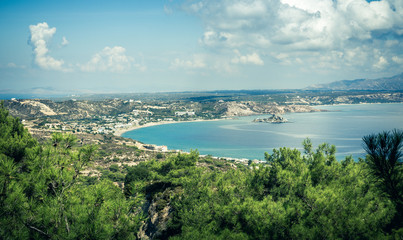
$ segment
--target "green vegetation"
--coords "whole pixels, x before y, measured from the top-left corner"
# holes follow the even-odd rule
[[[93,160],[96,147],[91,145],[76,148],[74,135],[53,134],[51,141],[42,145],[37,143],[22,126],[18,119],[12,118],[2,105],[0,111],[1,134],[0,153],[0,239],[115,239],[134,238],[143,216],[135,211],[139,204],[135,199],[129,200],[125,198],[121,190],[108,180],[84,181],[79,172]]]
[[[299,151],[286,148],[275,150],[272,155],[266,154],[268,165],[255,165],[250,169],[231,169],[225,172],[216,170],[210,171],[196,166],[198,153],[193,151],[190,155],[179,155],[162,162],[152,161],[143,163],[130,169],[125,180],[125,194],[129,196],[143,195],[150,199],[155,199],[157,195],[168,196],[161,201],[162,206],[156,201],[157,209],[169,208],[173,216],[167,220],[165,231],[159,233],[161,238],[186,239],[377,239],[397,236],[402,233],[402,222],[397,222],[398,210],[392,196],[382,194],[373,175],[369,175],[372,171],[364,161],[355,162],[348,158],[340,163],[335,160],[335,148],[324,143],[313,152],[306,144],[306,155],[302,155]],[[387,227],[392,224],[394,230]]]
[[[384,132],[377,135],[373,134],[364,137],[363,140],[365,144],[365,149],[368,154],[366,160],[371,173],[378,187],[383,193],[387,195],[394,204],[397,212],[395,215],[393,220],[390,225],[391,228],[401,227],[403,222],[403,174],[402,153],[401,149],[403,146],[403,131],[394,130],[391,132]]]
[[[101,171],[102,177],[84,176],[81,171],[91,165],[97,153],[97,148],[93,145],[76,146],[75,135],[55,133],[48,142],[40,144],[25,130],[19,120],[9,116],[8,112],[1,104],[0,113],[0,239],[133,239],[149,237],[153,239],[396,239],[403,237],[402,200],[403,167],[401,158],[403,139],[403,133],[397,130],[364,137],[365,148],[368,153],[366,159],[355,162],[350,156],[339,162],[335,158],[336,147],[324,143],[314,149],[309,138],[303,142],[304,154],[295,149],[284,148],[276,149],[271,154],[265,153],[266,164],[251,164],[241,167],[229,162],[220,161],[210,158],[200,159],[197,150],[187,154],[175,154],[168,156],[156,155],[154,160],[144,161],[133,167],[121,166],[114,163]],[[112,181],[124,183],[123,189],[116,186]],[[127,145],[125,151],[131,150]],[[132,151],[139,151],[132,147]]]

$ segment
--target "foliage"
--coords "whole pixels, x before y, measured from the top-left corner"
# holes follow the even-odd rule
[[[68,134],[54,133],[48,144],[40,145],[31,137],[18,120],[9,116],[7,110],[0,106],[1,145],[0,157],[0,239],[109,239],[113,238],[124,239],[131,239],[135,238],[140,225],[141,215],[135,212],[139,202],[135,199],[126,199],[120,189],[109,180],[97,181],[92,181],[93,184],[84,184],[85,180],[80,173],[94,158],[96,151],[96,146],[75,147],[76,139],[74,135]]]
[[[0,152],[6,156],[13,159],[17,162],[21,161],[25,155],[26,148],[32,147],[36,145],[36,141],[31,137],[27,130],[23,126],[18,118],[14,118],[10,116],[8,111],[4,107],[4,102],[0,102]]]
[[[371,170],[365,162],[355,162],[349,157],[340,162],[336,161],[335,155],[336,149],[328,144],[322,144],[314,151],[309,139],[303,142],[306,146],[304,156],[296,149],[282,148],[273,150],[272,154],[265,153],[268,165],[252,165],[252,169],[239,168],[226,171],[209,171],[194,166],[196,154],[172,156],[163,162],[152,161],[140,164],[130,169],[125,180],[125,194],[132,196],[141,195],[152,199],[160,193],[166,193],[168,189],[174,190],[180,187],[182,191],[171,192],[169,203],[172,213],[164,233],[159,237],[177,239],[350,239],[377,239],[398,236],[402,229],[388,230],[388,225],[393,221],[396,210],[392,200],[379,192],[377,186],[370,178]]]
[[[403,139],[403,131],[396,129],[392,131],[387,131],[377,134],[373,134],[363,137],[364,144],[364,148],[368,154],[365,160],[368,165],[374,180],[382,191],[387,194],[394,203],[396,207],[397,213],[391,226],[403,228],[403,161],[402,157]]]
[[[23,127],[19,120],[10,116],[1,104],[0,114],[0,239],[135,239],[147,236],[156,239],[368,239],[400,238],[403,232],[401,217],[402,182],[402,167],[401,156],[402,132],[397,130],[364,137],[365,147],[368,153],[366,160],[355,162],[350,155],[340,162],[335,159],[336,147],[325,143],[314,149],[309,138],[303,142],[304,152],[287,148],[274,149],[272,153],[265,153],[266,164],[250,164],[244,167],[237,167],[230,163],[225,169],[222,162],[209,158],[199,162],[199,155],[197,151],[186,154],[175,154],[140,163],[132,167],[124,167],[127,174],[123,176],[118,165],[114,164],[103,170],[100,178],[81,175],[82,170],[91,164],[97,153],[97,146],[76,146],[76,137],[71,134],[54,133],[47,144],[38,144]],[[124,181],[124,192],[111,181]]]

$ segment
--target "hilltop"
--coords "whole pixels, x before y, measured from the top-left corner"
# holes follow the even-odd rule
[[[403,73],[390,77],[374,79],[365,79],[347,80],[337,81],[326,84],[322,84],[312,85],[306,88],[306,90],[371,90],[375,91],[385,90],[392,91],[403,90]]]

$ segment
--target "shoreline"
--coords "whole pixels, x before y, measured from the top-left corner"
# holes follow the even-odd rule
[[[384,104],[403,104],[403,102],[378,102],[368,103],[362,102],[360,103],[345,103],[329,104],[325,104],[313,105],[309,105],[309,106],[314,107],[325,106],[323,107],[330,106],[341,106],[358,105],[367,105]]]
[[[113,135],[122,137],[123,134],[127,132],[142,128],[161,125],[178,123],[195,122],[201,122],[216,121],[234,119],[234,117],[227,117],[229,118],[207,119],[188,120],[186,121],[170,121],[150,122],[143,125],[138,125],[126,128],[118,129]],[[345,104],[347,103],[335,104],[328,104],[311,106],[311,107],[318,108],[325,108],[321,110],[326,110],[326,107],[339,106],[365,105],[392,104],[390,105],[397,104],[403,104],[403,103],[399,102],[393,103],[353,103]],[[242,158],[230,157],[214,155],[212,157],[219,159],[235,160],[236,161],[243,162],[247,160],[252,160],[263,161],[263,159],[261,158],[253,159],[255,158]],[[297,113],[295,112],[290,112],[287,114],[292,113]],[[322,112],[323,111],[318,111],[318,113]],[[311,113],[309,112],[303,112],[306,113]],[[254,116],[252,115],[247,115],[250,116]]]
[[[214,121],[219,121],[223,120],[234,119],[234,117],[238,117],[239,116],[235,116],[231,117],[227,117],[215,119],[199,119],[195,120],[179,121],[168,121],[150,122],[143,125],[136,125],[131,127],[118,129],[113,133],[113,135],[121,137],[124,133],[142,128],[163,125],[167,124],[184,123],[195,122]],[[267,114],[265,113],[258,113],[254,114],[251,114],[243,116],[242,117],[248,116],[252,116],[257,115],[255,116]],[[308,105],[308,106],[313,107],[315,106],[312,106]],[[316,106],[320,106],[322,105],[318,105]]]
[[[117,136],[122,137],[123,134],[130,131],[137,130],[137,129],[149,127],[162,125],[180,123],[198,122],[217,121],[218,121],[230,119],[232,118],[222,118],[218,119],[210,119],[204,120],[206,119],[201,119],[182,121],[168,121],[150,122],[143,125],[136,125],[131,127],[118,129],[114,132],[114,135]]]
[[[150,122],[143,125],[136,125],[131,127],[118,129],[113,133],[113,135],[121,137],[124,133],[138,129],[143,128],[161,125],[169,124],[182,123],[193,122],[212,121],[216,121],[232,119],[235,117],[227,117],[229,118],[209,119],[205,120],[205,119],[190,120],[184,121],[170,121]],[[354,105],[378,104],[402,104],[403,102],[390,102],[386,103],[345,103],[331,104],[307,105],[313,108],[332,106]],[[248,115],[246,116],[260,115],[262,114],[250,114],[252,115]],[[325,110],[324,112],[329,111],[325,109],[318,109],[321,110]],[[297,112],[287,112],[290,113],[299,113]],[[321,112],[323,111],[319,111],[317,112]]]

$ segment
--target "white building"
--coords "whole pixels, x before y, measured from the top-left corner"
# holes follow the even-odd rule
[[[177,111],[176,113],[175,111],[175,116],[185,116],[183,115],[194,116],[195,114],[195,112],[187,111]]]

